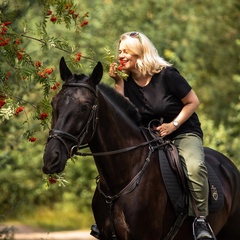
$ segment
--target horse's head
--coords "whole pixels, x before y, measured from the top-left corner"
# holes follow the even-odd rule
[[[49,174],[62,172],[65,167],[67,159],[74,155],[79,145],[88,143],[94,133],[97,117],[97,97],[96,86],[101,80],[103,73],[103,68],[101,63],[98,63],[90,76],[72,74],[65,62],[63,57],[60,62],[60,74],[62,79],[65,83],[60,91],[52,100],[52,129],[49,134],[48,141],[45,147],[43,172]]]

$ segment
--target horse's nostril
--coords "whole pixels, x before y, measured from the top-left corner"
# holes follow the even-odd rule
[[[48,166],[44,165],[42,168],[43,173],[45,174],[49,174],[60,173],[62,171],[62,167],[58,165],[52,165]]]
[[[42,172],[45,174],[50,174],[50,173],[47,167],[45,166],[42,167]]]

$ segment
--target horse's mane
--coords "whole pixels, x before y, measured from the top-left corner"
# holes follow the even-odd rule
[[[139,126],[141,125],[141,116],[137,108],[126,98],[122,95],[118,93],[115,89],[104,84],[99,84],[98,86],[101,92],[109,98],[114,105],[118,107],[121,111]]]
[[[142,118],[137,108],[126,98],[120,94],[114,89],[111,87],[106,85],[106,84],[100,83],[102,84],[98,84],[98,87],[101,92],[108,98],[109,98],[112,104],[116,107],[132,121],[137,125],[140,126],[142,121],[141,122]],[[90,77],[83,74],[74,74],[74,78],[76,82],[83,80],[86,77]]]

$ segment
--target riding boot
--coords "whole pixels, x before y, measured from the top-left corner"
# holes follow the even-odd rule
[[[99,230],[97,226],[97,224],[93,224],[91,227],[91,230],[90,235],[91,235],[96,238],[99,239],[100,239],[100,234]]]
[[[207,240],[209,239],[216,240],[215,236],[210,226],[205,217],[201,216],[196,218],[195,219],[193,223],[193,233],[195,240]]]

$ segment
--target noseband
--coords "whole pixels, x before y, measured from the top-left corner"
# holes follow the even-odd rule
[[[97,100],[97,93],[95,89],[89,85],[84,83],[64,83],[63,86],[74,87],[83,87],[89,89],[95,96],[95,101],[93,105],[86,124],[79,135],[79,137],[76,137],[66,132],[60,130],[52,129],[50,130],[49,134],[48,141],[53,138],[58,140],[64,145],[66,149],[68,154],[68,158],[69,158],[73,157],[74,153],[74,149],[78,149],[82,144],[84,140],[84,139],[88,132],[90,127],[90,123],[92,123],[92,133],[91,137],[89,141],[91,140],[95,132],[98,119],[97,116],[97,111],[98,107]],[[68,141],[74,142],[74,146],[70,149],[68,147],[65,141],[66,140],[70,140]]]

